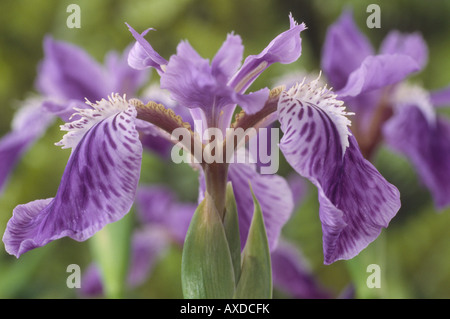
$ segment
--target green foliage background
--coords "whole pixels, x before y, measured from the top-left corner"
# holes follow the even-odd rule
[[[212,58],[229,32],[233,31],[242,37],[246,55],[259,53],[274,36],[288,27],[288,16],[291,11],[297,22],[305,22],[308,27],[302,34],[304,55],[290,66],[274,65],[254,84],[254,88],[271,85],[271,79],[294,69],[309,71],[319,71],[322,45],[328,26],[335,21],[344,8],[352,8],[358,25],[377,47],[387,33],[392,29],[421,32],[429,45],[429,62],[425,70],[412,79],[430,90],[440,88],[450,84],[450,2],[436,0],[432,2],[399,0],[378,2],[381,8],[381,29],[366,28],[367,5],[377,1],[275,0],[154,0],[114,1],[18,0],[0,2],[0,137],[8,132],[13,114],[24,99],[35,92],[34,85],[38,64],[42,57],[42,40],[48,33],[57,39],[80,45],[101,62],[109,50],[122,50],[133,40],[124,23],[128,22],[139,32],[151,26],[159,30],[151,35],[152,45],[166,58],[173,54],[179,41],[187,39],[202,56]],[[283,232],[285,238],[297,245],[320,282],[337,297],[351,284],[355,286],[358,298],[450,298],[450,210],[436,212],[429,194],[421,185],[414,171],[406,160],[385,149],[380,149],[374,162],[384,176],[400,189],[402,196],[402,209],[381,236],[357,257],[350,261],[340,261],[328,266],[323,265],[321,229],[318,213],[317,193],[312,187],[303,204],[293,215]],[[19,260],[7,254],[0,244],[0,298],[79,298],[79,290],[66,287],[68,264],[78,264],[83,270],[93,261],[92,251],[88,242],[78,242],[65,238],[23,255]],[[17,166],[0,198],[0,231],[2,235],[15,206],[32,200],[54,196],[70,152],[53,146],[62,136],[57,122],[30,150]],[[160,259],[148,280],[142,286],[125,294],[130,298],[181,298],[180,270],[181,250],[174,246]],[[196,201],[197,178],[190,168],[163,162],[149,154],[145,154],[141,183],[155,183],[168,185],[175,189],[182,200]],[[382,288],[369,290],[366,285],[367,265],[380,264],[382,272]],[[81,6],[81,29],[70,29],[66,27],[67,7],[71,2]],[[280,171],[284,176],[290,173],[290,168],[283,164]],[[281,292],[275,292],[275,297],[289,298]]]

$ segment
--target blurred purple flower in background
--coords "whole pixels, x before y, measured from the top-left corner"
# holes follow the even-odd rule
[[[85,99],[93,101],[99,100],[113,92],[132,95],[136,94],[138,89],[143,85],[148,78],[148,74],[131,69],[127,63],[127,49],[121,57],[117,52],[109,52],[105,59],[105,65],[100,65],[86,52],[80,48],[68,43],[57,41],[48,36],[44,40],[44,58],[38,69],[38,74],[35,85],[39,95],[24,102],[24,106],[18,110],[14,118],[11,131],[0,140],[0,192],[4,186],[10,173],[21,156],[25,152],[41,137],[57,116],[64,121],[69,121],[70,116],[75,112],[73,108],[88,108]]]
[[[428,56],[428,47],[419,33],[403,34],[397,31],[390,31],[382,43],[377,55],[368,40],[358,29],[350,11],[345,11],[339,19],[328,30],[323,50],[322,67],[329,81],[348,108],[355,113],[352,123],[352,131],[358,142],[364,156],[370,160],[383,138],[391,149],[404,155],[411,161],[422,181],[431,193],[437,208],[443,208],[450,204],[450,121],[437,113],[435,107],[442,105],[450,105],[450,95],[448,89],[430,93],[421,87],[406,82],[407,78],[425,67]]]

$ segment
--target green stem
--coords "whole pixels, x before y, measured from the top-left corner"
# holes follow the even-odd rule
[[[224,220],[225,211],[226,193],[227,184],[228,178],[228,163],[212,163],[204,165],[204,170],[206,186],[206,192],[210,195],[222,221]]]

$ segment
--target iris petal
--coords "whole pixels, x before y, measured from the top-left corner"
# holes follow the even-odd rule
[[[382,228],[387,226],[400,207],[399,194],[398,190],[386,181],[370,162],[362,157],[355,139],[348,130],[349,123],[345,118],[345,113],[333,94],[323,89],[317,89],[313,83],[309,88],[310,93],[304,93],[308,88],[298,88],[282,94],[279,104],[279,118],[284,135],[280,142],[280,148],[290,165],[301,175],[307,178],[318,188],[320,207],[319,213],[322,224],[324,257],[325,265],[340,259],[349,259],[355,256],[379,235]]]
[[[288,64],[297,60],[301,54],[301,43],[300,32],[307,28],[304,24],[297,24],[292,15],[289,17],[290,21],[290,28],[286,31],[280,34],[270,42],[268,46],[258,55],[251,55],[246,58],[241,68],[230,81],[229,85],[234,88],[236,92],[243,93],[253,82],[260,74],[272,64],[278,62],[284,64]]]
[[[365,58],[360,67],[355,70],[351,73],[345,86],[336,93],[341,97],[353,97],[400,82],[413,73],[420,70],[420,66],[415,59],[408,55],[402,54],[381,54],[383,55],[371,56]]]
[[[134,30],[130,25],[126,24],[133,36],[136,40],[136,42],[130,51],[128,57],[128,62],[130,66],[136,69],[140,70],[145,69],[151,67],[155,68],[159,73],[163,72],[163,68],[167,63],[167,61],[159,55],[145,39],[144,36],[151,30],[155,30],[150,28],[146,30],[141,34]]]
[[[450,106],[450,85],[449,87],[438,90],[431,92],[430,91],[430,95],[431,103],[436,107],[446,107]]]
[[[353,19],[352,11],[345,11],[336,23],[335,23],[328,29],[323,49],[322,60],[321,65],[323,70],[334,89],[338,90],[344,87],[351,72],[358,68],[364,59],[368,56],[375,53],[368,39],[360,32]]]
[[[380,54],[403,54],[410,55],[418,64],[421,70],[426,64],[428,59],[428,48],[426,43],[422,36],[418,33],[404,34],[397,31],[391,31],[385,38],[382,43],[380,49]]]
[[[40,65],[36,85],[39,91],[44,95],[66,100],[67,99],[72,99],[84,101],[85,98],[92,100],[98,100],[110,93],[109,88],[104,84],[108,82],[108,78],[105,70],[82,49],[70,44],[53,40],[50,36],[44,39],[44,59]]]
[[[396,113],[384,126],[383,131],[386,141],[392,149],[404,155],[411,161],[424,184],[428,187],[432,194],[437,207],[442,208],[450,204],[450,120],[438,116],[435,122],[431,123],[420,108],[412,104],[412,105],[401,107]]]
[[[36,140],[44,133],[47,128],[53,121],[54,117],[42,109],[43,100],[39,99],[32,99],[25,101],[23,107],[14,116],[12,131],[7,134],[0,139],[0,191],[1,191],[14,167],[21,157],[23,153],[27,151]]]
[[[248,233],[254,210],[253,200],[249,184],[251,184],[252,189],[261,206],[265,224],[270,251],[275,250],[280,235],[281,229],[288,220],[293,210],[293,197],[288,184],[283,177],[276,175],[262,175],[257,172],[254,165],[241,163],[232,163],[229,168],[229,179],[232,183],[236,201],[239,218],[240,237],[242,240],[242,247],[244,247]]]
[[[80,132],[69,132],[61,145],[73,148],[55,198],[40,200],[17,206],[13,212],[13,216],[8,223],[3,239],[7,251],[17,257],[31,249],[42,246],[53,240],[63,237],[68,236],[78,241],[86,240],[108,223],[116,221],[123,217],[132,206],[137,185],[139,179],[142,148],[134,123],[136,111],[131,105],[126,108],[109,114],[95,123],[83,117],[79,121],[70,123],[67,128],[72,126]],[[98,114],[98,109],[93,109],[91,115]]]

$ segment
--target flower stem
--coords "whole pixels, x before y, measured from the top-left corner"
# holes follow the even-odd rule
[[[226,191],[228,176],[228,163],[211,163],[204,166],[205,179],[206,185],[206,192],[210,195],[215,206],[222,220],[224,220],[225,210]]]

